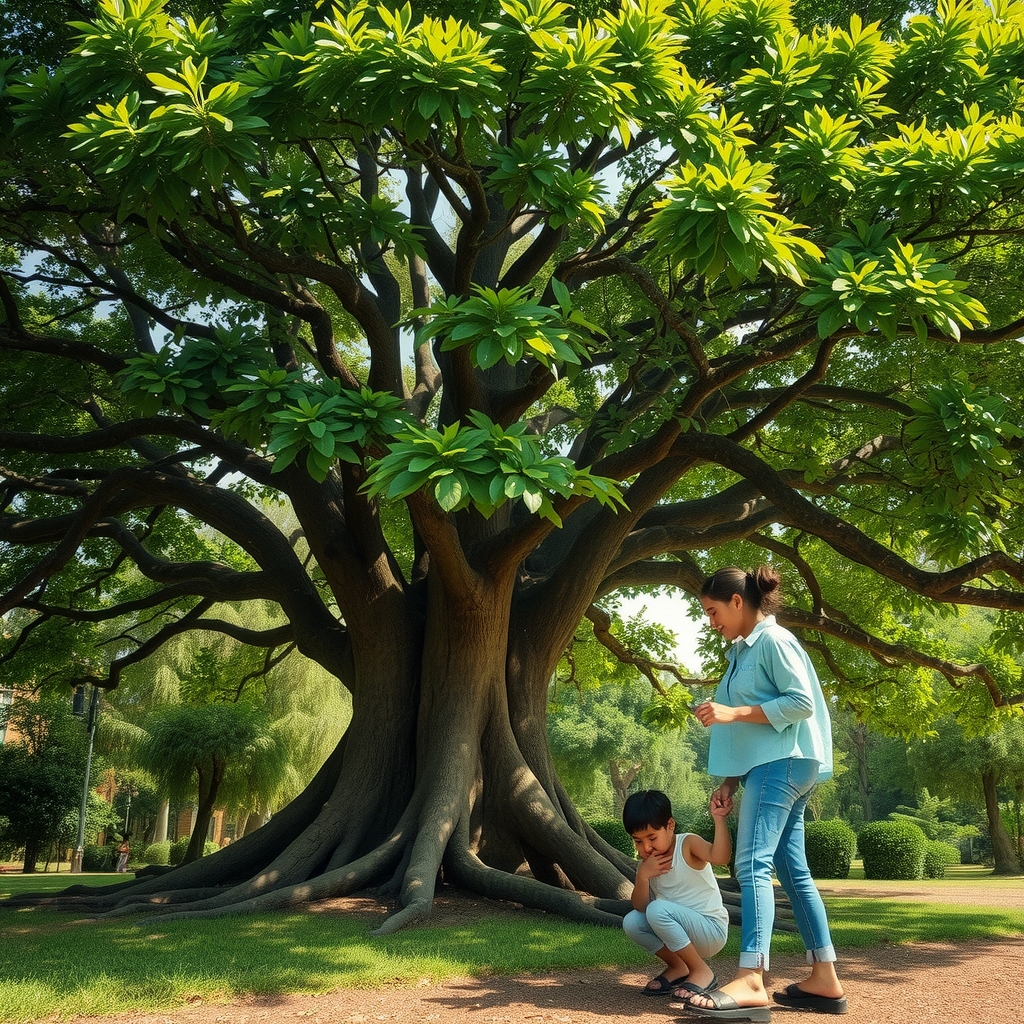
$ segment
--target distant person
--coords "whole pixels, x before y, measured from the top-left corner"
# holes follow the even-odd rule
[[[118,858],[116,868],[116,873],[125,873],[130,853],[130,845],[127,837],[124,837],[117,849]]]
[[[720,801],[728,801],[743,782],[736,843],[735,872],[741,888],[741,939],[738,971],[734,979],[711,994],[694,994],[688,1001],[689,1011],[708,1017],[732,1020],[769,1021],[771,1012],[762,974],[769,969],[769,952],[775,909],[772,875],[773,867],[793,906],[795,920],[806,948],[811,976],[772,995],[779,1005],[833,1014],[847,1013],[847,1002],[835,968],[836,956],[823,903],[807,867],[804,838],[804,810],[815,784],[833,773],[830,717],[814,667],[794,635],[776,623],[774,613],[780,605],[778,572],[767,566],[750,573],[736,568],[720,569],[704,583],[700,599],[712,627],[731,643],[727,671],[712,700],[693,709],[702,726],[711,727],[708,772],[725,778],[717,792]]]
[[[731,857],[731,839],[725,820],[733,804],[716,792],[710,807],[715,826],[713,843],[693,833],[676,835],[670,800],[662,791],[652,790],[633,793],[623,807],[623,825],[634,841],[640,860],[632,896],[633,909],[624,917],[623,928],[629,937],[662,960],[666,968],[640,991],[649,996],[673,994],[682,999],[712,990],[718,983],[714,972],[706,961],[725,946],[729,920],[711,864],[726,865]]]

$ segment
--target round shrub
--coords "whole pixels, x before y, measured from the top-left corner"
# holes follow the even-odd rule
[[[104,845],[106,846],[88,845],[83,847],[82,870],[86,872],[105,872],[114,871],[117,861],[116,844]]]
[[[858,837],[858,845],[863,861],[865,879],[919,879],[923,877],[924,861],[927,839],[923,831],[915,824],[905,821],[878,821],[865,824]]]
[[[960,864],[960,851],[956,846],[940,841],[927,841],[923,868],[925,878],[945,878],[946,868],[950,865]]]
[[[631,858],[636,856],[635,846],[631,838],[625,830],[621,820],[611,817],[600,817],[587,822],[595,832],[611,846]]]
[[[857,841],[855,833],[843,820],[837,818],[831,820],[809,821],[805,823],[805,845],[808,865],[813,878],[831,879],[848,877],[852,858],[856,849]]]
[[[172,843],[168,840],[153,843],[146,847],[143,854],[143,863],[164,866],[169,864],[170,852]]]

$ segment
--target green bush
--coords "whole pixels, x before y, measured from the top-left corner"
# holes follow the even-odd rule
[[[588,823],[595,832],[611,846],[631,858],[636,857],[636,849],[632,839],[626,831],[620,819],[609,817],[601,817],[589,820]]]
[[[115,870],[118,856],[115,843],[103,846],[95,845],[86,845],[83,849],[82,868],[83,872],[107,872]]]
[[[925,877],[930,878],[941,878],[945,876],[947,866],[959,864],[961,858],[959,849],[951,844],[940,841],[927,841],[923,868]]]
[[[858,844],[863,862],[865,879],[919,879],[923,877],[925,852],[927,839],[923,831],[915,824],[905,821],[874,821],[864,825],[858,837]]]
[[[164,841],[153,843],[145,848],[142,859],[143,863],[165,866],[169,864],[170,853],[172,844],[168,839]]]
[[[189,836],[183,836],[170,845],[168,863],[173,866],[177,866],[181,864],[187,851],[190,840]],[[215,842],[207,841],[204,845],[203,856],[216,852],[219,848]]]
[[[848,877],[852,858],[856,850],[857,840],[855,833],[843,820],[836,818],[831,820],[809,821],[805,823],[805,845],[808,865],[813,878],[831,879]]]

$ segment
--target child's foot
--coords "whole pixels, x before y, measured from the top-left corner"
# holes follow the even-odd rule
[[[663,973],[658,976],[650,980],[641,990],[642,994],[648,996],[665,995],[671,994],[673,990],[687,975],[683,975],[675,978],[669,978]]]
[[[709,968],[707,971],[693,972],[674,989],[673,995],[677,1002],[670,1005],[674,1008],[684,1008],[693,995],[703,995],[717,988],[719,983],[717,977]]]

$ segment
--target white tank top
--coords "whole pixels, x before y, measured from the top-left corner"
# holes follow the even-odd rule
[[[683,853],[683,844],[687,834],[676,836],[672,867],[665,874],[651,878],[649,884],[651,899],[663,899],[689,907],[695,911],[705,915],[719,918],[727,924],[728,917],[711,864],[707,862],[701,870],[692,869],[686,862]]]

